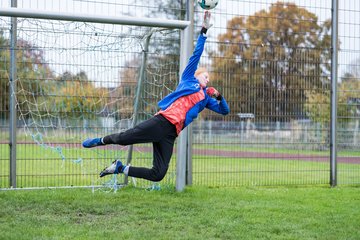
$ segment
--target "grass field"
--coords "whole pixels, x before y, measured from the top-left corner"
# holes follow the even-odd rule
[[[281,159],[271,158],[271,152],[269,152],[270,158],[265,159],[259,158],[238,158],[198,155],[193,156],[193,184],[205,186],[237,186],[294,185],[327,184],[329,180],[330,163],[326,162],[304,161],[295,159]],[[64,147],[59,150],[55,148],[48,148],[37,145],[21,145],[17,146],[17,186],[21,188],[32,187],[77,186],[87,186],[99,184],[98,172],[119,156],[123,161],[127,156],[127,150],[122,151],[117,148],[111,149],[88,149]],[[338,163],[338,184],[360,184],[360,164]],[[0,147],[0,188],[9,188],[9,152],[7,147]],[[152,152],[133,152],[134,159],[132,163],[135,166],[151,166]],[[163,181],[167,184],[175,184],[176,153],[174,155],[168,173]],[[316,152],[310,151],[301,154],[312,154],[316,160]],[[140,179],[138,185],[148,184]]]
[[[263,188],[259,187],[223,188],[189,187],[179,194],[170,188],[165,188],[158,191],[147,191],[143,189],[128,187],[119,190],[115,193],[89,189],[72,189],[16,190],[0,191],[0,239],[147,239],[302,239],[347,240],[360,238],[360,187],[341,187],[333,188],[317,186],[318,187],[293,187]]]
[[[166,177],[161,183],[159,191],[135,188],[131,185],[115,192],[105,188],[98,189],[84,188],[30,190],[10,190],[0,191],[0,239],[158,239],[331,239],[360,239],[360,186],[329,188],[329,162],[303,161],[295,159],[255,158],[237,158],[202,155],[193,155],[193,186],[180,193],[174,191],[176,156],[175,154]],[[17,179],[18,187],[35,187],[95,185],[100,184],[98,176],[99,171],[116,157],[126,158],[127,152],[116,149],[85,150],[78,148],[49,148],[42,146],[20,144],[17,148]],[[360,164],[338,163],[338,170],[339,183],[360,183]],[[0,188],[7,188],[9,184],[9,149],[0,147]],[[133,166],[151,166],[151,152],[134,152]],[[306,151],[300,153],[315,157],[324,154],[324,152]],[[149,182],[137,179],[137,186],[149,186]],[[358,155],[358,151],[344,154],[351,156]],[[299,151],[282,150],[296,155]],[[286,185],[286,187],[274,187],[274,185]],[[108,177],[102,181],[112,179]],[[228,150],[225,146],[222,150]]]

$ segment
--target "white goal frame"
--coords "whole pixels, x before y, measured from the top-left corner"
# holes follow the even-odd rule
[[[187,0],[186,21],[182,20],[176,20],[149,18],[144,18],[125,16],[110,16],[94,15],[74,13],[43,11],[38,10],[12,7],[0,9],[0,16],[11,17],[16,24],[16,17],[27,18],[57,20],[70,21],[125,25],[132,26],[159,27],[158,28],[178,29],[181,31],[180,72],[180,76],[185,68],[193,50],[193,30],[194,8],[194,0]],[[182,131],[178,138],[177,153],[176,178],[176,191],[182,191],[187,183],[191,183],[191,126]],[[10,155],[10,184],[12,188],[16,188],[16,125],[10,127],[10,153],[15,153]],[[16,51],[16,27],[12,26],[11,33],[11,43],[10,50],[14,59]],[[16,66],[10,67],[10,89],[14,92],[15,88],[16,70]],[[10,126],[16,118],[16,112],[15,105],[11,103],[10,112]],[[14,94],[10,94],[10,101],[15,102],[15,98]],[[185,172],[188,172],[189,178]]]

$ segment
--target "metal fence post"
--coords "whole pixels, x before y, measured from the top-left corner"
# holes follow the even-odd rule
[[[16,80],[17,76],[16,71],[16,54],[17,32],[17,17],[11,17],[10,41],[10,105],[9,109],[10,113],[10,119],[9,128],[10,140],[9,144],[10,150],[10,172],[9,179],[10,187],[16,188],[16,126],[16,84]],[[11,7],[17,7],[17,0],[11,0]]]
[[[338,70],[337,72],[338,64],[338,21],[338,0],[332,0],[332,23],[331,46],[332,53],[331,60],[331,117],[330,122],[331,120],[330,133],[330,185],[334,188],[337,184],[337,146],[336,142],[337,126],[337,86]]]
[[[142,59],[137,85],[135,98],[134,107],[133,119],[132,121],[131,128],[135,127],[138,121],[139,109],[140,102],[142,93],[143,84],[145,80],[146,76],[146,71],[149,48],[150,40],[152,35],[155,31],[155,29],[150,29],[149,33],[148,33],[143,41],[144,46],[143,47],[142,55]],[[130,165],[131,161],[132,161],[133,145],[129,145],[127,160],[126,165]],[[129,176],[125,175],[124,180],[124,184],[128,184],[128,177]]]
[[[184,188],[187,180],[186,177],[186,170],[189,165],[188,158],[189,150],[188,152],[189,138],[189,133],[191,129],[189,125],[187,128],[183,130],[179,136],[177,144],[177,155],[176,178],[176,190],[181,192]],[[185,29],[181,31],[180,69],[179,68],[180,73],[179,76],[181,77],[182,73],[185,68],[189,58],[190,58],[193,49],[193,17],[190,16],[194,14],[193,13],[194,4],[193,0],[187,0],[186,12],[186,16],[187,20],[192,21],[192,23]]]
[[[186,185],[192,185],[192,155],[193,135],[193,124],[190,124],[187,128],[188,134],[187,143],[186,148],[187,146],[187,152],[186,171]],[[193,49],[193,44],[192,44],[194,36],[194,1],[192,0],[188,0],[187,3],[187,9],[186,20],[191,22],[190,23],[189,27],[189,33],[188,40],[190,44],[188,51],[187,49],[189,56],[189,58]]]

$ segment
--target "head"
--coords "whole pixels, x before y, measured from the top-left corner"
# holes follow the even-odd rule
[[[199,82],[201,87],[204,88],[206,87],[208,82],[210,81],[210,77],[208,72],[206,68],[202,67],[199,67],[195,72],[194,77],[195,75],[195,77]]]

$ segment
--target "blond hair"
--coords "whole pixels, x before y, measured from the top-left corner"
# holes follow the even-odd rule
[[[195,72],[194,76],[196,77],[200,74],[208,71],[207,70],[205,67],[199,67]]]

